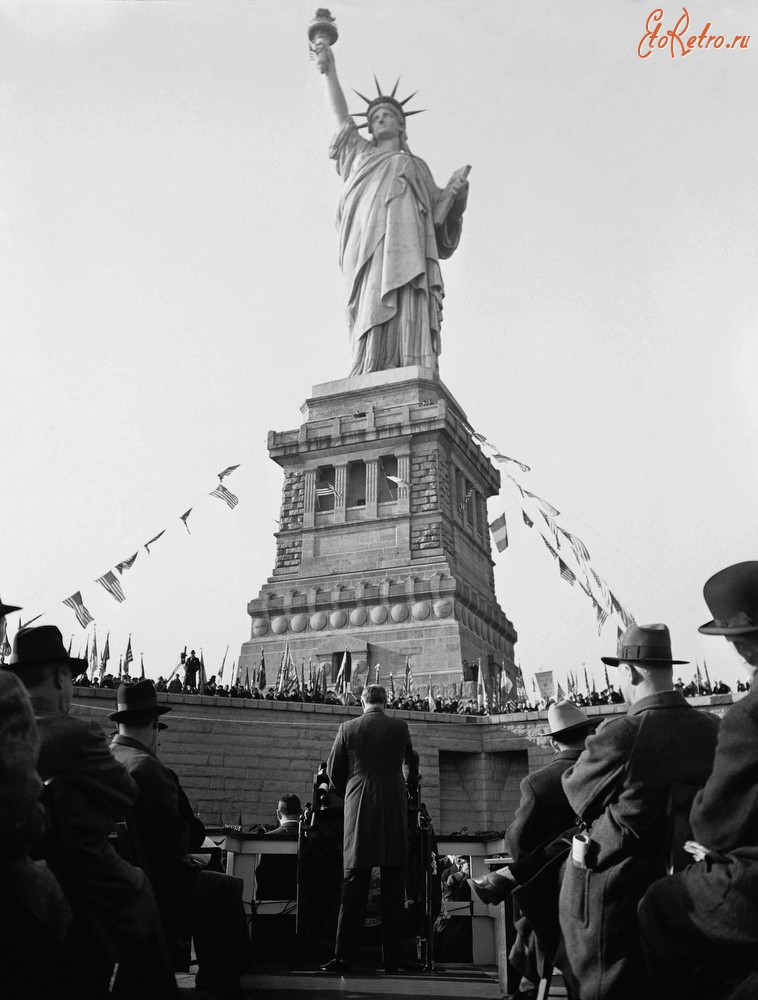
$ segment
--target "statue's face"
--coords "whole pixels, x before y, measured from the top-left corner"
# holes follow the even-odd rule
[[[375,139],[399,138],[403,129],[402,123],[395,109],[388,105],[380,104],[372,111],[369,123],[369,130]]]

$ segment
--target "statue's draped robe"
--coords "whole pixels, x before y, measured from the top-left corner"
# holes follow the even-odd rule
[[[460,216],[449,217],[449,200],[436,185],[425,162],[406,151],[383,151],[361,137],[353,120],[348,118],[334,139],[329,152],[344,183],[337,214],[340,248],[340,261],[346,292],[346,313],[353,358],[351,376],[396,367],[416,365],[437,370],[444,289],[438,260],[448,258],[458,246],[461,228]]]

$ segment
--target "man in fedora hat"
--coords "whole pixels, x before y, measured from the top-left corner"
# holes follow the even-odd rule
[[[235,1000],[244,996],[240,983],[240,976],[249,962],[250,948],[242,900],[241,879],[202,869],[189,856],[190,850],[200,847],[204,839],[204,826],[194,815],[177,776],[157,756],[159,730],[167,727],[158,720],[172,709],[159,702],[152,680],[143,680],[129,686],[121,685],[117,693],[117,711],[109,716],[118,726],[118,733],[111,742],[111,753],[126,769],[137,785],[139,793],[133,814],[170,944],[176,944],[181,929],[190,929],[195,943],[199,964],[198,979],[220,1000]]]
[[[677,782],[703,786],[710,772],[717,738],[717,719],[691,707],[673,685],[673,666],[687,661],[673,660],[669,630],[664,624],[632,625],[620,637],[616,657],[601,657],[605,664],[619,668],[619,686],[629,708],[627,714],[607,719],[587,741],[584,753],[562,778],[569,804],[586,832],[586,851],[568,859],[560,893],[560,921],[565,951],[560,964],[574,1000],[635,1000],[646,995],[636,913],[637,905],[648,887],[661,874],[666,846],[666,819],[669,796]]]
[[[641,904],[639,917],[646,962],[649,968],[651,997],[671,997],[686,983],[689,997],[701,997],[701,987],[714,996],[714,985],[722,986],[736,970],[754,965],[758,951],[758,770],[756,766],[758,741],[758,684],[754,683],[758,667],[758,561],[749,561],[730,566],[711,577],[704,586],[704,598],[714,618],[698,629],[703,634],[724,636],[740,655],[751,685],[747,694],[731,706],[721,723],[712,773],[693,803],[690,820],[694,841],[687,846],[697,863],[652,885]],[[753,973],[737,995],[751,999],[758,995],[758,979]],[[702,970],[705,963],[710,966],[709,975]]]
[[[116,821],[122,820],[137,798],[137,788],[122,766],[109,753],[105,736],[99,723],[70,715],[73,693],[73,678],[86,667],[86,661],[70,657],[64,647],[60,631],[55,626],[21,627],[15,638],[11,658],[5,668],[18,676],[30,694],[39,738],[38,771],[43,780],[53,779],[52,792],[55,806],[54,831],[60,861],[58,876],[74,913],[71,947],[88,956],[80,971],[90,973],[80,990],[81,997],[97,990],[98,975],[104,974],[106,986],[114,958],[121,964],[116,984],[121,993],[159,998],[177,993],[153,894],[144,873],[121,859],[108,839]],[[111,952],[108,961],[103,960],[99,948]]]
[[[548,763],[530,773],[520,783],[520,805],[506,833],[507,848],[516,863],[468,883],[479,899],[493,905],[502,902],[508,894],[519,886],[531,881],[555,855],[566,852],[560,840],[561,835],[575,827],[576,819],[562,785],[562,775],[576,763],[584,749],[587,737],[601,721],[600,717],[590,718],[572,702],[564,700],[548,707],[549,740],[555,755]],[[539,980],[543,949],[527,919],[523,916],[516,919],[518,935],[508,959],[523,976],[519,996],[536,995],[536,984]],[[540,908],[549,907],[553,912],[552,921],[557,923],[559,880],[557,871],[539,889]],[[522,889],[518,894],[527,909],[529,900]]]

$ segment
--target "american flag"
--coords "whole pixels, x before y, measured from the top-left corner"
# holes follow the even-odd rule
[[[600,635],[603,627],[610,613],[595,600],[594,605],[597,616],[598,635]]]
[[[228,467],[220,473],[218,475],[219,480],[221,481],[232,473],[238,468],[239,468],[239,464]]]
[[[540,535],[544,543],[548,550],[554,558],[559,558],[558,554],[544,536]]]
[[[138,556],[138,552],[135,552],[133,556],[128,559],[121,562],[116,566],[117,571],[121,574],[126,570],[130,569],[133,564]]]
[[[612,593],[611,596],[611,602],[613,611],[620,617],[626,628],[629,628],[636,620],[620,603]]]
[[[129,635],[125,656],[124,659],[123,668],[128,674],[129,668],[129,664],[133,662],[133,656],[131,644],[131,636]]]
[[[575,575],[569,567],[568,567],[559,556],[559,566],[560,576],[573,586],[576,580]]]
[[[83,604],[80,591],[67,598],[62,602],[74,610],[78,621],[81,626],[86,628],[94,619],[87,609]]]
[[[513,459],[498,452],[493,455],[494,459],[500,462],[517,464],[516,465],[520,468],[522,472],[526,473],[530,471],[530,467],[520,461]]]
[[[100,679],[104,676],[107,664],[110,658],[109,639],[109,632],[106,637],[106,641],[100,659]]]
[[[187,532],[191,534],[188,525],[188,520],[190,513],[191,515],[192,508],[189,508],[184,514],[180,516],[180,520],[183,522]]]
[[[333,495],[337,504],[341,503],[342,495],[332,484],[325,484],[327,485],[316,486],[316,495],[320,497]]]
[[[537,502],[553,517],[559,516],[560,512],[554,507],[546,501],[538,496],[528,491],[524,490],[523,493]]]
[[[233,494],[221,483],[208,495],[217,497],[225,501],[231,510],[237,505],[239,501],[238,497]]]
[[[584,543],[577,536],[573,535],[564,529],[559,527],[558,529],[566,538],[569,542],[580,564],[583,561],[588,562],[590,559],[590,555]]]
[[[125,600],[125,595],[118,580],[112,571],[108,571],[105,575],[97,579],[97,582],[101,584],[104,588],[119,604]]]

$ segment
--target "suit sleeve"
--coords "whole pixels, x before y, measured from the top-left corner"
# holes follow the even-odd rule
[[[513,821],[506,830],[506,838],[508,849],[515,860],[519,860],[531,851],[537,844],[531,845],[531,831],[534,825],[535,813],[537,806],[537,799],[531,782],[528,776],[521,780],[520,788],[521,794],[520,802]]]
[[[343,728],[341,724],[335,739],[327,763],[327,770],[331,783],[341,795],[345,795],[349,773],[349,755],[344,739]]]
[[[143,835],[146,839],[146,848],[154,860],[168,863],[186,855],[189,848],[189,825],[182,819],[179,809],[179,796],[176,784],[169,770],[156,762],[149,761],[132,771],[139,789],[139,795],[135,809]]]
[[[577,817],[586,825],[591,824],[617,796],[635,742],[637,729],[625,716],[604,722],[595,734],[587,738],[585,749],[575,764],[565,772],[562,778],[562,784],[570,805]]]
[[[712,850],[727,852],[740,847],[755,846],[758,842],[758,757],[755,752],[758,736],[758,718],[755,707],[739,703],[724,718],[721,723],[712,773],[703,789],[695,797],[691,814],[691,824],[696,840]]]

